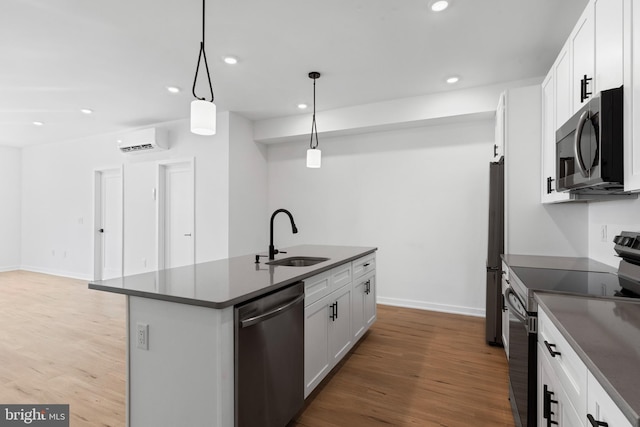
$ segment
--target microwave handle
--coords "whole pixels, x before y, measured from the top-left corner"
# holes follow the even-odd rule
[[[583,130],[586,123],[589,118],[589,111],[587,110],[582,113],[579,119],[576,129],[574,143],[574,149],[576,161],[577,164],[583,177],[588,177],[588,172],[585,165],[580,148],[580,141],[582,137]]]

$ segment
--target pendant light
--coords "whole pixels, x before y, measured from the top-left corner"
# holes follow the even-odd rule
[[[313,114],[311,134],[310,147],[307,151],[307,164],[306,164],[308,168],[321,168],[321,150],[318,149],[318,141],[316,119],[315,113],[316,111],[316,102],[315,89],[316,81],[320,76],[320,72],[311,72],[307,75],[313,80]],[[313,142],[314,133],[316,141],[315,140],[315,146]]]
[[[205,50],[205,0],[202,0],[202,40],[200,44],[200,50],[192,89],[192,93],[196,100],[191,101],[191,132],[200,135],[214,135],[216,132],[216,106],[214,103],[214,97],[209,70]],[[211,102],[202,97],[197,96],[195,90],[201,59],[204,59],[204,63],[211,95]]]

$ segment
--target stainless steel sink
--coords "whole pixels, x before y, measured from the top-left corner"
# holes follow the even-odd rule
[[[317,257],[311,257],[300,256],[296,257],[290,257],[268,262],[265,264],[270,265],[280,266],[303,267],[310,266],[329,260],[329,258]]]

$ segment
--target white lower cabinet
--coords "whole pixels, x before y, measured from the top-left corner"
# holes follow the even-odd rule
[[[548,350],[538,343],[538,356],[539,360],[538,367],[538,427],[554,426],[575,427],[584,427],[583,419],[573,405],[562,384],[557,374],[552,367],[550,361],[550,357],[544,353]]]
[[[631,427],[633,426],[591,373],[588,373],[587,421],[587,427],[594,426],[603,426],[605,422],[610,427]]]
[[[619,427],[631,427],[631,424],[616,404],[588,369],[543,309],[539,306],[538,317],[538,427],[554,426],[567,427],[596,427],[600,426]]]
[[[376,298],[375,271],[357,279],[353,284],[352,322],[353,328],[353,336],[355,340],[359,339],[376,319],[377,314],[376,309]]]
[[[305,374],[304,397],[306,398],[347,353],[376,319],[375,286],[375,271],[370,270],[375,261],[375,255],[369,255],[357,260],[304,280],[305,284],[305,323],[304,328]],[[356,277],[355,281],[351,281],[352,271]]]

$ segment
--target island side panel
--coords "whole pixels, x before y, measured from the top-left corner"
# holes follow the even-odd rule
[[[159,300],[128,296],[128,426],[133,427],[143,427],[151,425],[203,425],[221,427],[232,427],[234,423],[234,367],[233,306],[220,310]],[[137,347],[137,324],[148,324],[148,351]]]

